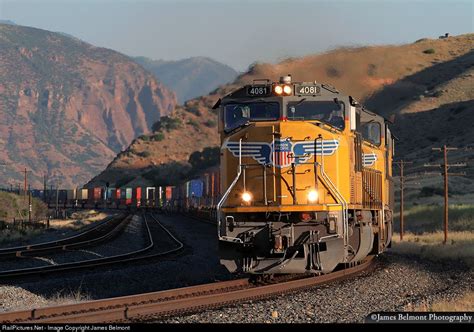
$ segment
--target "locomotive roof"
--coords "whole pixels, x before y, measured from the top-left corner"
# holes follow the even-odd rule
[[[351,96],[344,95],[340,92],[332,85],[315,81],[310,82],[298,81],[293,82],[291,79],[291,74],[285,77],[281,77],[280,81],[272,81],[269,79],[255,79],[252,83],[244,85],[237,89],[229,93],[217,101],[213,108],[214,109],[218,108],[222,101],[237,99],[245,99],[247,102],[254,99],[262,102],[263,98],[280,97],[284,98],[297,97],[302,97],[309,98],[313,97],[324,98],[335,98],[348,97],[351,105],[359,108],[370,115],[380,119],[386,122],[392,122],[381,115],[369,110],[359,103]],[[291,94],[275,94],[273,89],[277,86],[285,86],[286,84],[292,88]],[[252,88],[267,88],[266,93],[262,94],[253,94],[249,93]],[[303,88],[312,91],[317,91],[314,93],[305,93],[307,92],[300,89]]]

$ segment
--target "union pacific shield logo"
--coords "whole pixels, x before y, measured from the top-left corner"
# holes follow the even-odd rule
[[[272,165],[281,168],[288,167],[293,163],[297,165],[307,162],[313,155],[322,156],[328,156],[334,154],[339,145],[339,141],[335,139],[311,141],[309,140],[305,141],[293,142],[289,138],[285,139],[275,139],[272,143],[264,142],[249,142],[243,141],[240,146],[239,141],[225,141],[221,149],[228,149],[235,157],[239,157],[239,153],[243,157],[251,157],[260,164],[265,165]]]
[[[272,145],[273,157],[273,164],[274,166],[282,168],[290,166],[293,161],[292,154],[292,143],[288,140],[275,140]]]

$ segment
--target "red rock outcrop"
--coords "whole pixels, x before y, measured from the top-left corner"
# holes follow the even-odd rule
[[[5,180],[0,186],[16,186],[22,177],[19,171],[25,167],[32,171],[29,176],[32,187],[42,187],[44,174],[51,182],[61,181],[62,188],[81,185],[106,166],[120,150],[128,146],[135,137],[149,133],[151,125],[163,115],[169,114],[177,104],[175,94],[167,89],[149,73],[126,56],[111,50],[95,47],[79,40],[48,31],[33,28],[0,24],[0,161],[7,165],[0,168],[0,174]]]

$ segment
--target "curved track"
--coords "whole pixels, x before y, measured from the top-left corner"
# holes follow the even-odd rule
[[[119,231],[124,224],[127,215],[120,215],[107,218],[91,228],[69,237],[56,240],[29,245],[5,248],[0,249],[0,258],[7,258],[24,256],[37,255],[41,253],[49,253],[64,250],[89,246],[108,239]]]
[[[227,305],[238,302],[254,299],[259,299],[292,291],[299,290],[354,276],[370,268],[374,262],[374,257],[370,256],[359,265],[341,270],[325,275],[309,277],[269,284],[257,285],[250,283],[248,279],[242,279],[208,284],[163,291],[87,302],[69,305],[43,308],[0,314],[0,321],[5,322],[72,323],[85,323],[156,320],[166,316],[173,315]]]
[[[0,271],[0,278],[7,278],[37,274],[43,274],[53,272],[87,268],[117,263],[127,262],[137,260],[146,259],[165,256],[169,254],[175,253],[183,249],[184,245],[175,237],[152,215],[152,218],[160,228],[164,230],[171,239],[176,243],[176,247],[147,255],[142,255],[146,252],[150,251],[155,245],[148,221],[145,214],[144,219],[147,232],[148,245],[143,248],[123,254],[100,258],[73,262],[61,264],[30,268],[4,271]],[[129,216],[124,219],[132,218]]]

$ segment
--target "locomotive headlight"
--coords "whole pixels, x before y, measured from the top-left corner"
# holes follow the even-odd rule
[[[245,203],[249,203],[252,199],[252,195],[248,192],[244,192],[242,195],[242,199]]]
[[[279,85],[276,85],[274,88],[274,92],[279,95],[281,95],[283,92],[283,87]]]
[[[292,93],[292,89],[291,86],[287,85],[286,84],[283,88],[283,92],[287,95],[290,95]]]
[[[312,190],[308,193],[307,197],[309,202],[313,202],[317,201],[318,197],[318,192],[316,190]]]

